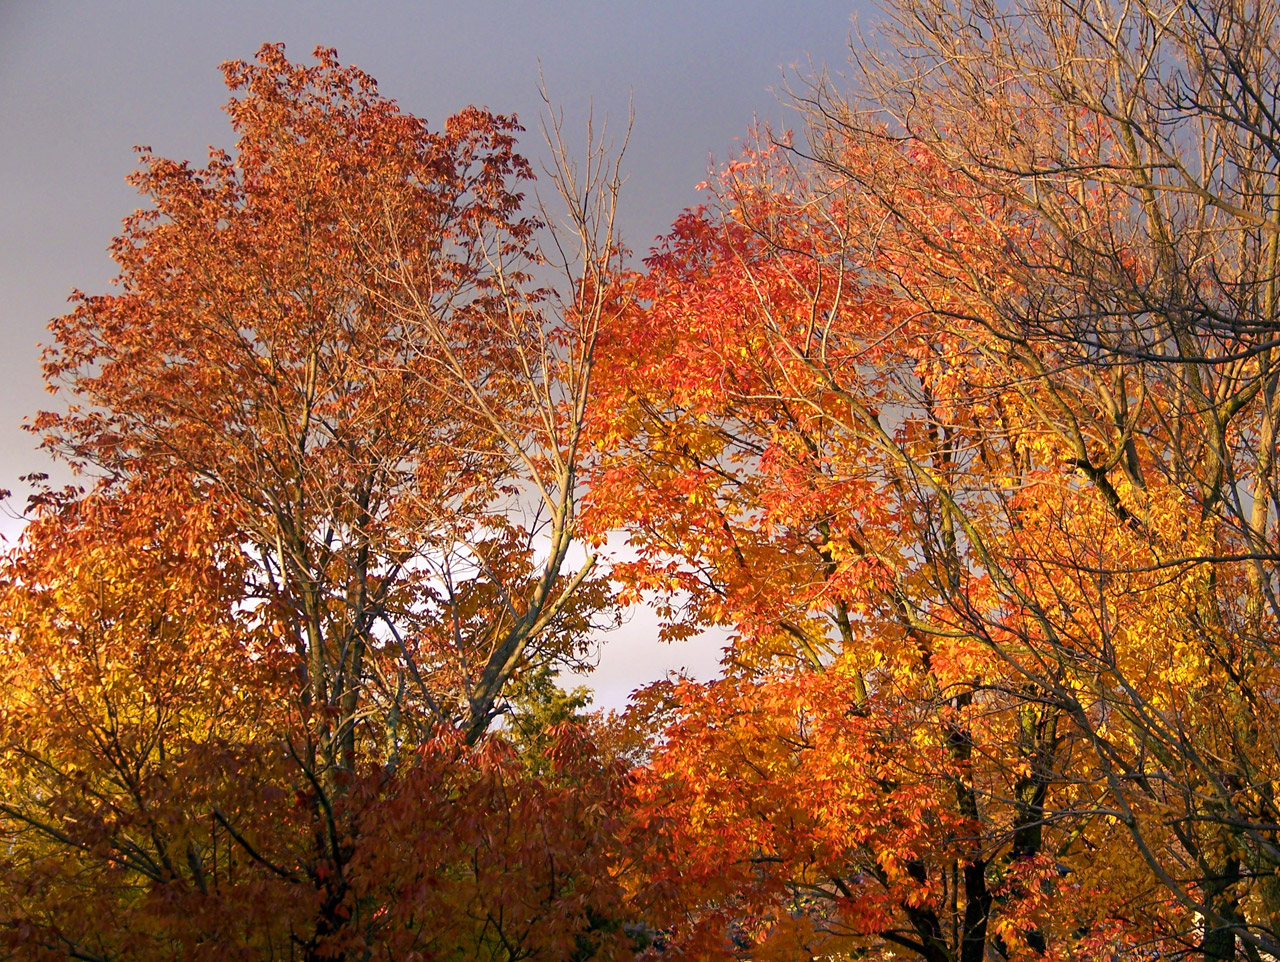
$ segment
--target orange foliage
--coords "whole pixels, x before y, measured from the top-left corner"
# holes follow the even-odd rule
[[[1276,295],[1274,280],[1197,255],[1176,271],[1163,257],[1182,240],[1140,243],[1163,197],[1116,159],[1138,149],[1112,117],[1031,104],[1015,89],[912,140],[816,101],[809,156],[763,137],[715,179],[706,206],[683,214],[637,276],[622,271],[611,222],[620,178],[597,150],[580,176],[561,149],[550,175],[570,206],[566,290],[534,287],[546,265],[521,194],[532,172],[515,150],[516,121],[470,107],[433,133],[325,49],[305,68],[267,45],[255,63],[225,64],[238,145],[199,168],[143,154],[134,182],[148,199],[114,244],[119,290],[75,299],[44,356],[48,379],[70,402],[34,422],[48,447],[98,477],[89,493],[45,494],[0,583],[0,946],[21,958],[686,959],[920,958],[929,962],[1201,955],[1220,960],[1280,947],[1280,810],[1274,565],[1277,387],[1272,324],[1231,319]],[[524,695],[546,696],[556,667],[579,661],[617,603],[656,603],[667,639],[729,632],[721,679],[655,684],[621,718],[569,720],[576,702],[552,697],[500,728]],[[584,524],[598,541],[622,530],[631,548],[605,580],[588,562],[570,575],[584,451],[592,461]],[[1013,160],[972,156],[973,145],[1048,151],[1066,121],[1073,159],[1030,187]],[[1263,245],[1246,239],[1233,261],[1246,266]]]
[[[1200,550],[1201,531],[1181,524],[1153,545],[1120,522],[1111,487],[1083,483],[1058,417],[1101,426],[1088,371],[1060,370],[1038,383],[981,294],[988,285],[1012,287],[1001,254],[1014,239],[1025,251],[1037,238],[995,199],[954,179],[922,154],[849,143],[847,170],[872,170],[896,184],[895,203],[912,206],[929,233],[914,232],[848,176],[798,168],[777,148],[748,154],[726,170],[712,198],[719,207],[687,213],[648,263],[640,309],[608,334],[603,455],[590,497],[596,530],[626,529],[636,557],[617,566],[633,599],[656,593],[672,638],[717,625],[733,632],[723,680],[674,692],[674,715],[646,772],[640,812],[667,836],[652,865],[666,918],[689,956],[756,954],[809,958],[852,951],[906,951],[925,959],[981,960],[991,951],[1083,958],[1160,938],[1187,923],[1134,855],[1124,829],[1107,815],[1106,784],[1078,718],[1100,710],[1061,651],[1100,607],[1087,593],[1092,570],[1132,569],[1153,552]],[[1194,592],[1199,576],[1193,566],[1174,579],[1136,574],[1103,602],[1110,617],[1146,620],[1165,592]],[[1169,492],[1143,494],[1145,511],[1185,511],[1190,505]],[[1052,344],[1037,346],[1036,363],[1051,367]],[[1135,658],[1151,658],[1148,642],[1133,639]]]
[[[142,153],[134,183],[151,204],[130,217],[112,249],[120,270],[116,293],[75,296],[74,310],[53,322],[45,375],[70,403],[34,421],[47,447],[97,476],[89,493],[48,494],[5,569],[0,727],[0,939],[23,958],[611,958],[627,943],[613,870],[622,771],[574,726],[543,734],[533,761],[491,731],[516,680],[579,659],[593,621],[611,618],[600,579],[561,573],[572,540],[576,462],[595,325],[604,306],[584,284],[558,302],[526,276],[539,259],[520,189],[532,174],[514,148],[515,120],[470,107],[435,132],[379,94],[371,78],[321,48],[314,66],[294,65],[269,44],[254,63],[225,64],[236,152],[214,151],[202,169]],[[596,288],[616,255],[606,242]]]

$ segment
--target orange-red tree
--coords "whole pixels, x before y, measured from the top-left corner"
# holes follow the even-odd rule
[[[51,498],[7,566],[5,671],[17,684],[4,708],[3,749],[16,774],[2,784],[7,863],[4,932],[19,951],[88,958],[200,956],[266,958],[469,953],[492,958],[608,956],[617,945],[616,898],[603,865],[613,768],[579,746],[538,777],[485,737],[517,675],[578,659],[592,618],[609,617],[591,562],[568,572],[582,432],[598,325],[617,304],[612,220],[620,179],[596,144],[583,170],[572,165],[554,123],[551,179],[566,201],[569,236],[556,239],[563,286],[534,286],[532,271],[547,275],[523,193],[531,169],[515,151],[516,121],[469,107],[436,132],[379,94],[371,78],[321,48],[314,66],[294,65],[269,44],[254,62],[225,64],[236,147],[197,167],[143,154],[133,181],[148,201],[114,242],[118,292],[76,296],[73,312],[54,321],[45,374],[68,404],[34,421],[46,446],[95,478],[83,498]],[[575,779],[596,802],[585,807],[574,794]]]
[[[858,84],[846,97],[820,82],[804,94],[814,154],[832,177],[857,182],[906,234],[944,261],[968,255],[931,226],[930,210],[953,207],[954,192],[919,183],[920,194],[901,193],[902,173],[862,167],[843,147],[850,139],[907,144],[913,157],[955,172],[964,188],[987,195],[1037,240],[1030,246],[1007,234],[998,238],[1010,284],[970,271],[961,282],[973,318],[1007,346],[1009,379],[1048,401],[1035,413],[1082,493],[1091,489],[1099,514],[1073,502],[1057,523],[1077,548],[1039,551],[1045,577],[1064,587],[1059,598],[1042,590],[1018,603],[1041,623],[1038,650],[1046,663],[1075,669],[1058,678],[1027,659],[1018,660],[1088,732],[1113,805],[1148,867],[1178,902],[1204,920],[1194,939],[1204,959],[1256,958],[1280,952],[1280,854],[1274,797],[1277,607],[1276,315],[1278,266],[1276,73],[1280,12],[1273,3],[1239,4],[1214,0],[1092,5],[1035,0],[1004,5],[912,2],[899,5],[886,27],[887,48],[860,51]],[[1134,604],[1158,570],[1166,581],[1146,618]],[[921,276],[899,275],[903,286],[921,296]],[[925,297],[942,314],[954,314],[955,301]],[[1114,529],[1104,541],[1099,532],[1108,514]]]
[[[1188,641],[1189,628],[1159,620],[1174,599],[1203,587],[1201,572],[1172,578],[1141,566],[1136,557],[1200,545],[1201,530],[1178,521],[1189,502],[1174,489],[1153,491],[1143,505],[1155,534],[1118,522],[1108,488],[1083,484],[1059,419],[1092,434],[1099,419],[1094,371],[1057,367],[1039,383],[1019,370],[1019,351],[998,333],[972,283],[1017,285],[1003,254],[1011,242],[1030,258],[1038,240],[1013,209],[922,153],[845,138],[841,172],[795,165],[791,153],[767,149],[733,163],[715,187],[716,208],[689,213],[649,262],[644,309],[609,333],[607,389],[621,415],[602,429],[613,440],[592,497],[599,526],[626,528],[640,558],[620,567],[636,589],[665,593],[674,634],[716,624],[734,631],[722,681],[684,690],[651,769],[644,810],[669,832],[668,876],[658,867],[659,897],[692,954],[736,951],[725,926],[751,951],[809,958],[837,952],[908,952],[925,960],[983,960],[992,954],[1092,958],[1105,951],[1178,949],[1194,923],[1142,864],[1107,797],[1107,779],[1089,744],[1104,697],[1087,700],[1089,635],[1097,619],[1119,625],[1108,645],[1149,667]],[[1091,571],[1130,570],[1099,606]],[[866,190],[845,169],[896,185],[890,200]],[[892,204],[918,205],[921,225],[899,226]],[[1153,693],[1174,680],[1149,668]]]
[[[713,623],[736,629],[725,681],[688,700],[654,767],[684,789],[655,803],[688,847],[714,864],[725,837],[737,837],[738,877],[707,872],[715,895],[689,894],[692,916],[731,915],[764,885],[775,931],[819,955],[840,939],[939,959],[1002,952],[1093,953],[1110,917],[1119,943],[1222,960],[1277,952],[1275,754],[1275,277],[1274,10],[1209,3],[1080,8],[1060,3],[950,5],[909,3],[895,22],[902,58],[863,50],[863,93],[841,98],[823,79],[809,92],[807,146],[748,153],[716,185],[714,209],[687,216],[652,262],[647,306],[609,347],[620,360],[613,453],[598,483],[601,526],[626,526],[642,557],[629,568],[636,589],[667,591],[675,634]],[[916,865],[921,889],[904,897],[883,865],[909,850],[900,826],[873,833],[870,851],[849,852],[810,826],[864,827],[832,807],[842,786],[858,813],[905,785],[953,785],[946,812],[969,819],[970,832],[957,836],[936,806],[920,804],[929,855],[953,855],[967,871],[962,899],[947,904],[940,865]],[[900,757],[863,722],[823,716],[844,702],[851,717],[895,719],[891,731],[925,733],[899,779],[884,775]],[[842,757],[844,738],[866,747],[827,791],[796,808],[803,786]],[[850,878],[867,885],[879,867],[894,916],[860,915]],[[1037,886],[1006,886],[1007,867],[1040,854],[1049,873]],[[1057,931],[1033,907],[1045,892],[1054,893]],[[1115,872],[1092,854],[1100,846],[1132,863]],[[779,899],[780,891],[818,899],[818,909]],[[1090,897],[1069,901],[1068,888],[1090,878]]]
[[[321,50],[317,67],[293,66],[278,47],[264,47],[257,64],[227,65],[236,154],[215,152],[202,170],[144,154],[134,181],[152,204],[130,217],[112,249],[120,267],[119,294],[78,297],[76,311],[54,322],[46,376],[74,398],[69,411],[42,414],[34,426],[51,449],[114,478],[157,463],[188,474],[211,496],[233,503],[261,561],[256,587],[262,602],[290,610],[288,643],[301,654],[323,768],[350,767],[359,714],[376,691],[386,713],[398,685],[372,665],[375,627],[384,630],[412,692],[435,723],[461,722],[476,736],[492,719],[500,688],[536,635],[554,656],[573,657],[548,631],[568,599],[559,577],[569,539],[577,434],[600,303],[570,303],[557,326],[545,310],[548,293],[530,290],[535,222],[520,207],[529,166],[514,150],[515,121],[474,109],[458,114],[437,134],[378,94],[370,78]],[[538,490],[535,525],[518,526],[510,509],[526,484]],[[528,565],[536,525],[550,522],[552,551],[539,570]],[[587,267],[599,272],[608,248],[593,248]]]

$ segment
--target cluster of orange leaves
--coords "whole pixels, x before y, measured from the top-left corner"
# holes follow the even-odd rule
[[[35,422],[65,454],[108,475],[92,492],[48,496],[7,563],[0,593],[0,945],[23,958],[457,959],[767,958],[1082,959],[1176,948],[1197,923],[1163,888],[1137,843],[1177,856],[1211,847],[1159,786],[1117,795],[1113,773],[1140,763],[1148,747],[1143,711],[1268,771],[1265,737],[1242,747],[1221,673],[1243,575],[1197,562],[1225,541],[1179,484],[1125,480],[1099,374],[1064,340],[1010,329],[992,297],[1029,297],[1007,250],[1039,251],[1034,226],[921,150],[849,142],[842,164],[892,185],[903,219],[851,176],[798,166],[785,148],[750,150],[713,183],[709,206],[685,213],[639,274],[615,279],[630,305],[601,336],[589,420],[593,459],[580,535],[630,538],[612,573],[622,601],[657,605],[668,639],[729,632],[722,678],[654,685],[622,717],[578,719],[523,742],[513,727],[480,735],[440,721],[469,695],[474,654],[519,613],[491,586],[536,581],[532,549],[492,506],[517,504],[521,483],[491,425],[520,417],[520,359],[492,331],[526,331],[484,258],[534,263],[516,182],[530,171],[513,151],[514,121],[471,110],[434,136],[324,51],[319,69],[296,71],[270,46],[257,67],[230,64],[231,116],[249,152],[215,155],[202,172],[147,156],[136,181],[159,205],[130,219],[115,251],[126,284],[113,297],[83,297],[55,327],[47,374],[73,385],[73,407]],[[1161,477],[1175,402],[1144,384],[1153,428],[1125,441],[1134,476]],[[546,631],[545,659],[584,647],[593,607],[611,604],[600,583],[586,583],[575,608]],[[427,567],[475,529],[476,587],[444,585],[458,567]],[[429,295],[440,342],[414,342],[405,290]],[[482,390],[466,397],[434,376],[451,361]],[[510,678],[548,668],[528,654]]]

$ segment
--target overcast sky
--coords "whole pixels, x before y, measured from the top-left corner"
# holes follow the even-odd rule
[[[307,59],[316,45],[335,46],[343,62],[356,64],[379,80],[381,92],[434,125],[470,102],[517,115],[529,129],[523,152],[537,159],[538,68],[570,124],[584,118],[589,103],[616,126],[625,123],[629,96],[635,112],[622,219],[625,240],[642,253],[685,207],[695,204],[710,159],[725,160],[757,117],[788,127],[791,121],[778,96],[786,76],[805,76],[813,65],[843,69],[856,0],[660,0],[472,0],[368,3],[232,2],[0,0],[0,309],[5,337],[0,355],[0,484],[24,498],[17,477],[49,468],[20,427],[23,419],[50,402],[39,381],[38,346],[49,318],[61,313],[72,288],[101,293],[114,273],[105,248],[138,200],[123,178],[134,167],[133,145],[146,144],[161,156],[203,162],[208,145],[231,147],[233,140],[221,107],[228,97],[216,66],[228,59],[249,59],[263,42],[285,42],[291,60]],[[593,683],[603,704],[617,706],[630,689],[680,665],[705,678],[720,654],[711,640],[661,648],[652,639],[651,621],[641,612],[607,645]],[[0,519],[0,530],[12,536],[19,522]]]

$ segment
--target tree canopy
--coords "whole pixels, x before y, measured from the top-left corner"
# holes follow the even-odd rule
[[[637,267],[616,238],[620,161],[596,136],[576,164],[554,113],[547,126],[556,214],[536,198],[515,119],[468,107],[435,132],[326,49],[302,67],[268,44],[254,62],[225,65],[236,146],[199,167],[142,154],[134,182],[147,200],[116,239],[117,290],[76,298],[51,328],[45,375],[64,403],[32,422],[43,443],[86,474],[85,488],[41,493],[0,582],[0,947],[19,959],[922,959],[1264,959],[1280,956],[1277,637],[1280,201],[1279,7],[1199,0],[1152,4],[906,0],[886,16],[887,45],[855,42],[852,79],[796,81],[797,133],[759,129]],[[668,679],[635,692],[627,712],[605,716],[556,686],[628,604],[656,607],[667,640],[695,644],[713,627],[729,637],[718,679]]]

